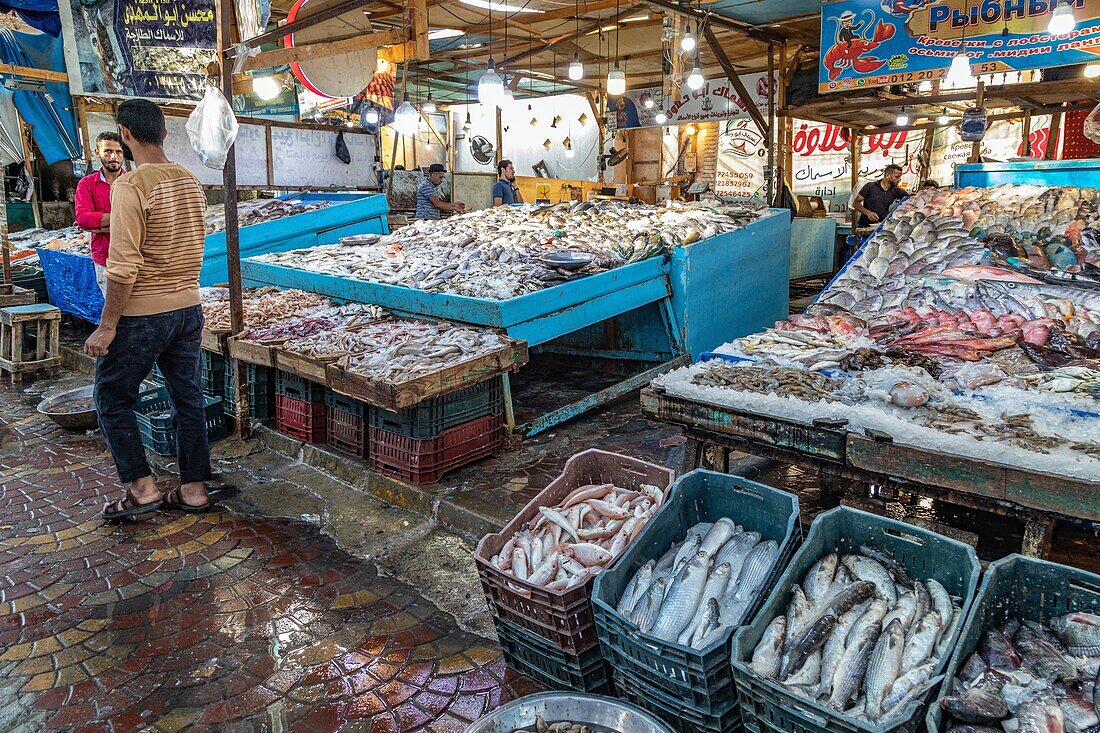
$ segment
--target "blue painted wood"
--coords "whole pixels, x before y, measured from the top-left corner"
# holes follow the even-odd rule
[[[999,163],[961,164],[956,167],[955,179],[957,187],[986,187],[1004,184],[1024,184],[1048,186],[1066,186],[1095,187],[1100,185],[1100,160],[1095,159],[1052,161],[1034,161]]]
[[[834,261],[836,229],[836,219],[827,218],[810,218],[798,217],[791,222],[790,278],[791,280],[831,273]]]
[[[686,351],[694,358],[732,339],[759,331],[786,317],[788,310],[788,275],[790,268],[790,211],[785,209],[773,209],[771,213],[741,229],[703,240],[687,247],[678,248],[673,252],[670,279],[672,290],[672,306]]]
[[[313,192],[284,196],[284,200],[318,201],[323,200],[337,202],[325,208],[246,227],[240,229],[240,254],[242,259],[261,254],[332,243],[351,233],[389,233],[386,219],[388,204],[384,194]],[[227,282],[228,276],[225,251],[225,232],[218,232],[205,236],[204,261],[199,284],[210,285]]]

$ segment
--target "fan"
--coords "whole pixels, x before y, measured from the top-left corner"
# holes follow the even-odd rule
[[[615,167],[629,157],[629,152],[627,148],[617,148],[612,145],[608,153],[600,156],[600,166],[602,171],[609,167]]]

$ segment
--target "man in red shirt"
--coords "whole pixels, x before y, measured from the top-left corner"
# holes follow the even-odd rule
[[[123,172],[124,153],[118,133],[104,132],[98,135],[96,141],[96,153],[101,163],[101,169],[85,177],[78,183],[75,193],[76,224],[82,229],[92,232],[91,253],[95,268],[97,282],[101,290],[106,295],[106,268],[110,239],[110,194],[111,186]]]

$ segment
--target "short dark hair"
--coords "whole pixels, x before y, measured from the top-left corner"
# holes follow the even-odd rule
[[[120,104],[116,112],[116,123],[121,126],[125,126],[133,137],[138,143],[149,145],[162,145],[165,135],[165,121],[163,113],[157,105],[147,99],[127,99]]]
[[[894,164],[888,164],[884,170],[884,175],[888,174],[894,171],[901,173],[903,169],[900,165]]]
[[[110,141],[122,144],[121,138],[119,134],[115,132],[100,132],[95,139],[97,149],[102,141]]]
[[[508,159],[502,159],[497,165],[498,177],[508,166],[513,165],[512,161]]]
[[[921,189],[926,189],[930,188],[937,189],[939,188],[939,184],[935,181],[931,179],[927,179],[921,183],[920,186]]]

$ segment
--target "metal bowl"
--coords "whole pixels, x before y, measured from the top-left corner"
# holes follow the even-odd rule
[[[580,269],[592,263],[597,258],[593,254],[581,252],[561,251],[549,253],[542,257],[543,262],[553,267],[567,270]]]
[[[534,726],[536,713],[549,723],[565,720],[591,726],[600,726],[621,733],[672,733],[670,728],[650,714],[623,701],[601,696],[568,692],[547,692],[524,697],[507,704],[487,714],[466,729],[466,733],[512,733],[517,729]]]
[[[90,385],[59,393],[40,402],[37,407],[38,412],[48,417],[60,426],[74,430],[87,430],[97,427],[97,413],[95,408],[88,410],[76,412],[55,412],[57,408],[67,403],[80,399],[91,399],[95,387]]]

